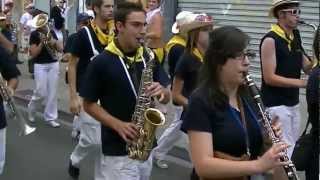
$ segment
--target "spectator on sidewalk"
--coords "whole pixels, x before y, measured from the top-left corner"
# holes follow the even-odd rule
[[[25,8],[25,11],[23,15],[21,16],[20,20],[20,24],[21,40],[21,44],[20,46],[23,53],[27,54],[28,52],[28,44],[31,31],[31,27],[28,25],[28,21],[32,20],[33,16],[32,17],[32,12],[34,9],[34,4],[30,3],[32,4],[28,4]]]
[[[165,56],[165,52],[164,48],[165,44],[163,41],[164,20],[161,10],[161,0],[148,0],[147,19],[146,17],[147,26],[147,30],[146,34],[145,39],[146,46],[152,49],[155,53],[157,57],[157,58],[161,64],[164,62]]]

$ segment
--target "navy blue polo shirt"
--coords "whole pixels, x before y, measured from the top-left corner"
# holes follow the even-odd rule
[[[89,59],[94,56],[89,38],[87,32],[84,28],[82,28],[75,34],[77,34],[73,39],[72,45],[69,51],[71,54],[79,58],[78,65],[77,63],[76,82],[76,89],[79,93],[80,88],[84,81],[85,83],[84,78],[87,67],[91,60]],[[88,28],[92,38],[93,44],[96,50],[100,53],[103,51],[104,47],[100,42],[97,37],[91,25],[88,26]]]
[[[211,133],[213,138],[213,148],[217,151],[223,152],[235,157],[239,157],[246,153],[246,136],[245,131],[242,125],[240,113],[239,111],[229,106],[223,109],[215,108],[209,105],[208,98],[208,92],[202,88],[195,91],[192,95],[189,100],[189,104],[185,114],[183,118],[182,130],[187,131],[195,131]],[[242,98],[242,102],[244,109],[245,118],[247,123],[247,127],[250,147],[250,151],[253,158],[257,157],[261,153],[262,147],[262,136],[260,126],[258,123],[253,107],[246,98]]]
[[[9,80],[13,78],[17,78],[20,74],[20,72],[14,63],[15,62],[11,59],[13,58],[4,48],[0,46],[0,68],[1,74],[5,80]],[[0,129],[2,129],[6,127],[6,118],[3,104],[3,100],[1,96],[0,98]]]
[[[202,63],[198,57],[197,57],[193,54],[187,51],[185,51],[181,56],[178,62],[177,63],[175,70],[175,74],[174,76],[181,78],[184,82],[182,91],[182,95],[187,98],[189,98],[189,97],[196,87],[197,85],[199,71],[202,64]]]
[[[177,64],[179,59],[185,50],[185,47],[179,44],[174,44],[176,45],[173,45],[168,53],[168,62],[169,70],[169,74],[173,81],[174,74],[176,67]]]
[[[102,107],[113,116],[125,122],[131,122],[131,118],[133,113],[136,102],[136,98],[128,80],[126,73],[119,58],[119,56],[108,51],[104,51],[94,59],[89,65],[87,70],[85,79],[86,85],[81,88],[80,95],[87,101],[95,102],[100,101]],[[102,149],[104,155],[113,156],[123,156],[128,154],[126,150],[126,142],[120,137],[118,133],[109,127],[102,125],[101,127]],[[153,76],[154,81],[159,83],[165,87],[170,83],[168,76],[158,62],[154,69]],[[136,73],[141,75],[144,65],[142,61],[136,63]]]

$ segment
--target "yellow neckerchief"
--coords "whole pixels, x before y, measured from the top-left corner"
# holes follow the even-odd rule
[[[107,27],[109,32],[108,36],[109,34],[108,43],[111,43],[115,35],[114,31],[115,29],[115,27],[114,20],[111,20],[107,21]]]
[[[286,35],[284,30],[278,25],[277,24],[273,24],[272,26],[271,24],[271,31],[275,32],[275,33],[288,42],[288,47],[290,52],[291,50],[291,45],[293,41],[294,37],[294,35],[292,34],[288,36]]]
[[[169,41],[166,45],[165,47],[166,53],[170,53],[169,52],[174,45],[178,44],[183,46],[186,47],[186,40],[180,36],[178,35],[174,35]]]
[[[203,56],[199,50],[198,48],[193,48],[192,52],[193,54],[194,55],[199,59],[202,64],[203,62]]]
[[[93,29],[100,43],[104,46],[105,46],[110,42],[110,38],[112,38],[112,36],[110,36],[110,33],[112,33],[113,29],[110,24],[112,24],[113,20],[111,20],[106,23],[106,27],[108,31],[108,34],[106,34],[93,22],[95,21],[91,21],[91,26]]]
[[[105,50],[110,52],[114,54],[119,56],[119,57],[123,59],[124,58],[128,59],[130,64],[134,62],[134,61],[137,62],[142,62],[143,54],[143,48],[142,46],[138,48],[136,55],[133,57],[129,57],[125,56],[121,50],[117,47],[114,41],[114,38],[108,45],[105,49]]]

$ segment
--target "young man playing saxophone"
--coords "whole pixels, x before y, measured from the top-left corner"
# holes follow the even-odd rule
[[[136,101],[139,89],[140,79],[146,64],[150,59],[144,48],[139,44],[144,37],[145,31],[146,14],[141,5],[129,2],[125,2],[118,5],[114,14],[115,24],[117,34],[114,40],[107,47],[104,52],[97,56],[89,65],[86,76],[87,80],[87,86],[83,86],[80,93],[84,100],[84,107],[85,111],[101,123],[102,148],[103,154],[101,161],[102,172],[104,176],[102,180],[148,180],[151,172],[152,164],[152,154],[146,162],[130,159],[128,156],[126,145],[136,139],[138,135],[136,124],[132,123],[132,116],[135,110]],[[169,100],[169,90],[165,88],[169,83],[169,78],[157,61],[153,70],[153,81],[144,93],[146,96],[157,97],[160,103],[167,103]],[[101,105],[96,104],[99,100]]]

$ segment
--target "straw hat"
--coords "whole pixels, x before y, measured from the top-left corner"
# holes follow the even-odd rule
[[[187,21],[191,19],[186,17],[188,17],[188,15],[193,14],[192,12],[188,11],[181,11],[181,12],[177,14],[175,23],[172,25],[172,29],[171,29],[173,34],[178,34],[180,31],[180,26],[187,23],[191,23]]]
[[[300,4],[299,1],[293,0],[273,0],[272,5],[272,6],[269,11],[269,17],[274,17],[274,11],[276,7],[286,4],[295,4],[299,5]]]
[[[36,28],[40,28],[44,26],[48,23],[48,19],[49,19],[47,14],[45,14],[41,13],[43,14],[39,14],[32,19],[31,21],[31,25],[32,27],[38,29]]]
[[[197,29],[199,28],[208,26],[213,25],[213,20],[211,16],[207,16],[209,15],[205,14],[206,13],[198,14],[193,13],[188,15],[187,16],[186,18],[188,23],[182,24],[180,28],[180,32],[185,33],[186,33],[192,30]]]

